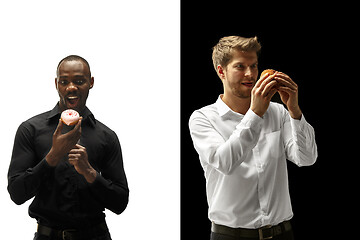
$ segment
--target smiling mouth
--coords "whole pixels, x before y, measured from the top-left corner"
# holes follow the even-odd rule
[[[70,105],[69,107],[73,108],[74,107],[78,104],[79,98],[78,96],[69,96],[65,99],[67,99],[67,101]]]

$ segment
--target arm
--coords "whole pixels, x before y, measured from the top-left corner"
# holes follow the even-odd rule
[[[126,175],[124,170],[123,163],[121,148],[119,141],[114,131],[108,138],[108,143],[106,149],[106,156],[104,160],[103,158],[104,164],[101,169],[101,173],[97,172],[96,177],[93,183],[89,183],[90,190],[95,198],[106,208],[117,214],[119,214],[123,212],[127,206],[129,196],[129,192]]]
[[[223,174],[229,174],[244,161],[247,155],[257,143],[260,134],[261,126],[263,119],[256,115],[250,108],[228,139],[224,139],[220,133],[215,129],[207,117],[199,112],[194,112],[191,117],[189,123],[190,132],[194,146],[200,156],[201,160],[210,165]]]
[[[41,185],[53,172],[56,165],[57,165],[76,143],[80,137],[81,131],[81,119],[73,130],[65,134],[61,134],[61,130],[63,126],[61,121],[59,119],[59,123],[53,135],[52,142],[52,147],[44,159],[39,159],[35,151],[34,135],[35,135],[33,127],[27,122],[22,123],[18,129],[15,138],[13,152],[8,174],[8,190],[13,201],[17,204],[21,204],[25,202],[36,195]]]
[[[310,124],[306,121],[304,116],[302,115],[299,120],[293,119],[285,109],[283,109],[285,113],[284,114],[285,121],[284,126],[284,139],[286,155],[287,159],[293,162],[299,166],[308,166],[314,164],[317,158],[317,146],[315,140],[315,134],[314,130]]]
[[[302,113],[298,104],[298,86],[289,76],[281,72],[277,72],[275,79],[279,84],[278,90],[282,101],[287,106],[289,113],[283,107],[284,127],[284,139],[287,158],[299,166],[311,165],[316,162],[317,154],[317,146],[315,140],[315,135],[314,130],[311,125],[307,123]]]
[[[11,161],[8,172],[8,189],[11,199],[18,205],[22,204],[36,195],[42,183],[51,173],[53,168],[48,165],[45,159],[39,161],[36,157],[33,144],[31,127],[24,123],[18,128],[15,138]]]

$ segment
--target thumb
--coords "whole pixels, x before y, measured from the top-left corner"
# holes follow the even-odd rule
[[[271,100],[271,99],[275,94],[277,91],[277,90],[278,89],[274,88],[270,90],[267,97]]]
[[[63,123],[61,119],[59,119],[59,124],[58,124],[56,129],[54,133],[54,135],[60,135],[63,128]]]

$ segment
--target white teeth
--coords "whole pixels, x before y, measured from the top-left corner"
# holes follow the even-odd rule
[[[73,99],[77,99],[79,97],[75,96],[69,96],[68,99],[72,100]]]

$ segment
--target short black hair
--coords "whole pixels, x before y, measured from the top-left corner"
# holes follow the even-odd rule
[[[89,78],[91,78],[91,75],[90,66],[87,60],[80,56],[76,55],[70,55],[62,59],[59,63],[57,67],[56,73],[58,77],[58,73],[59,67],[61,64],[62,63],[66,61],[77,61],[79,60],[86,64],[89,70],[90,75]]]

